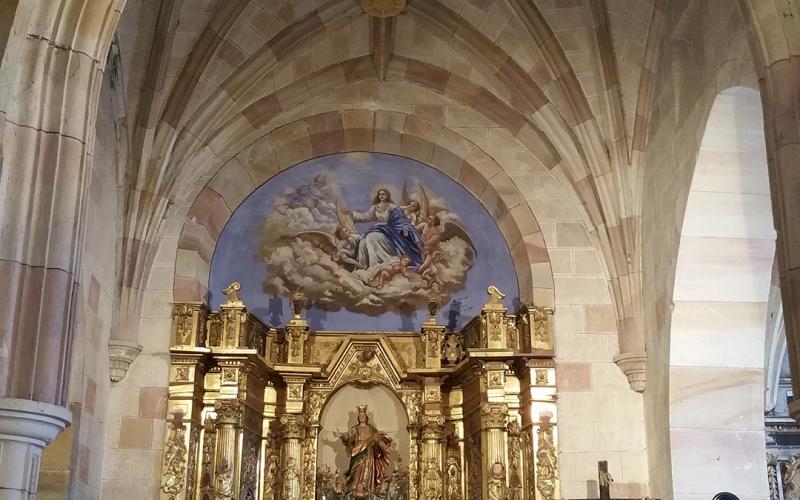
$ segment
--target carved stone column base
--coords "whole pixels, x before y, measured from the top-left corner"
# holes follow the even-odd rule
[[[109,374],[111,382],[119,382],[125,377],[131,364],[142,350],[142,346],[134,342],[110,339],[108,344],[109,352]]]
[[[55,405],[28,400],[0,398],[0,500],[27,500],[36,498],[42,450],[48,444],[71,422],[71,413],[68,409]]]
[[[631,352],[627,353],[621,353],[614,358],[614,361],[627,378],[631,388],[636,392],[644,392],[646,385],[646,376],[647,354],[644,352]]]

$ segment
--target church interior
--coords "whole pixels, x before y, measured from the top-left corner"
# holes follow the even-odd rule
[[[800,2],[796,0],[0,0],[0,296],[0,500],[271,500],[589,500],[793,500],[800,493],[800,340]]]

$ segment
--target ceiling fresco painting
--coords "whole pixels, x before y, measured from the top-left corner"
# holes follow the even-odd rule
[[[282,325],[290,316],[290,296],[300,290],[309,298],[308,319],[315,330],[392,331],[417,331],[426,317],[430,297],[440,297],[439,322],[456,330],[480,311],[486,297],[486,286],[493,283],[506,293],[506,307],[516,307],[518,285],[510,254],[498,227],[477,199],[449,177],[423,164],[404,157],[373,153],[347,153],[314,158],[282,172],[258,188],[239,206],[221,234],[212,261],[210,277],[210,305],[216,308],[225,297],[220,291],[233,280],[242,283],[242,298],[254,314],[267,324]]]

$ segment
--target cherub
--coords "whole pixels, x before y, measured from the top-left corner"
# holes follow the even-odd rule
[[[371,282],[378,281],[376,288],[381,288],[386,283],[390,282],[398,273],[408,278],[407,272],[410,261],[410,257],[406,255],[402,255],[399,259],[377,269],[372,277]]]
[[[442,233],[439,228],[441,221],[438,215],[429,215],[426,220],[421,222],[416,226],[422,237],[425,242],[425,247],[432,249],[436,247],[442,240]]]
[[[340,264],[346,264],[358,269],[364,269],[366,266],[360,262],[355,258],[357,255],[357,245],[352,236],[345,228],[340,226],[335,230],[334,235],[337,240],[336,249],[333,259],[336,262]]]
[[[426,255],[425,261],[418,271],[422,279],[428,283],[429,288],[432,288],[435,284],[438,288],[444,285],[443,281],[438,277],[439,268],[436,264],[442,261],[444,256],[444,253],[440,251],[436,251],[431,254]]]
[[[349,270],[356,269],[363,269],[366,267],[356,259],[358,246],[358,235],[351,233],[346,227],[338,226],[333,234],[322,231],[303,231],[294,235],[293,237],[309,242],[326,254],[335,262]]]
[[[416,226],[421,218],[420,211],[421,210],[419,202],[415,200],[411,200],[405,205],[401,207],[406,216],[412,224]]]

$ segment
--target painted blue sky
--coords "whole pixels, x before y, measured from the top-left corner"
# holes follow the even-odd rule
[[[231,281],[238,281],[243,286],[240,295],[250,311],[267,325],[284,325],[291,315],[288,297],[277,297],[264,293],[263,285],[267,277],[267,267],[258,255],[261,242],[258,230],[264,218],[273,208],[276,197],[311,180],[319,174],[325,174],[329,183],[336,183],[341,187],[343,205],[358,211],[366,211],[370,206],[376,185],[389,186],[394,201],[399,203],[404,183],[414,184],[419,181],[438,198],[445,201],[449,209],[457,215],[475,244],[478,256],[468,273],[464,289],[453,294],[440,310],[439,322],[457,330],[480,311],[487,298],[486,287],[492,283],[506,293],[505,306],[514,309],[518,295],[518,285],[509,250],[498,228],[479,201],[452,179],[430,167],[405,157],[373,153],[349,153],[325,156],[306,161],[280,173],[254,191],[236,210],[221,234],[212,260],[209,287],[209,303],[215,310],[225,297],[221,292]],[[427,314],[424,309],[405,316],[389,312],[374,316],[346,311],[326,311],[312,307],[307,314],[313,330],[385,331],[418,331]],[[363,233],[371,224],[358,224],[359,231]]]

